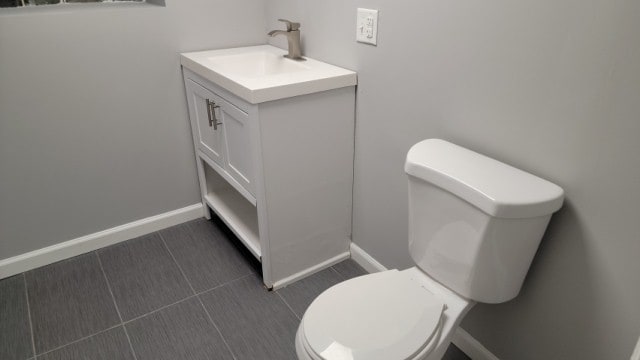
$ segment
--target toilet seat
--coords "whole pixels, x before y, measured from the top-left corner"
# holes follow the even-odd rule
[[[310,357],[318,359],[381,360],[403,360],[421,358],[430,352],[438,343],[444,303],[429,291],[396,269],[355,278],[331,287],[315,299],[304,315],[299,331],[305,350]]]

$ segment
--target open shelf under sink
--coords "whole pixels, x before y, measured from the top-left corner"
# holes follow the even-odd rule
[[[207,204],[220,218],[249,250],[258,260],[261,260],[261,252],[257,213],[257,209],[243,196],[211,168],[205,167],[207,182],[207,193],[204,198]]]

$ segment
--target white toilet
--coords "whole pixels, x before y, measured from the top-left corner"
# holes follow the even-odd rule
[[[409,176],[409,249],[416,266],[403,271],[391,270],[358,277],[333,286],[317,297],[304,314],[296,336],[296,349],[299,359],[365,360],[441,359],[457,326],[475,302],[494,303],[505,302],[517,296],[552,213],[562,206],[563,190],[555,184],[482,155],[439,139],[429,139],[415,144],[408,153],[404,169]]]

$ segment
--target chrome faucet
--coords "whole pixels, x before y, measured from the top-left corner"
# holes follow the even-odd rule
[[[288,43],[288,54],[283,56],[291,59],[301,61],[307,60],[302,57],[301,53],[300,44],[300,23],[292,22],[288,20],[282,19],[277,20],[286,23],[286,31],[280,30],[274,30],[269,32],[268,35],[274,37],[278,35],[282,35],[286,36]]]

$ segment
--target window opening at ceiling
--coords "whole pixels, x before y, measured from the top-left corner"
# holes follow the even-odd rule
[[[132,3],[143,3],[147,1],[143,0],[0,0],[0,8],[22,7],[26,7],[46,5],[56,5],[75,4],[98,3],[125,3],[123,2]]]

